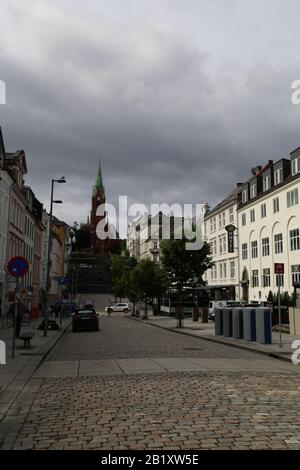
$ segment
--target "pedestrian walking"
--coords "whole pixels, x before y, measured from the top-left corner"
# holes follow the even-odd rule
[[[113,312],[112,308],[109,306],[107,310],[108,316],[109,317],[110,317],[112,312]]]

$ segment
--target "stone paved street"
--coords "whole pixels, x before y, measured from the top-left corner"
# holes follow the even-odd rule
[[[101,331],[97,333],[67,333],[25,388],[1,425],[2,448],[27,449],[239,449],[300,449],[300,377],[298,367],[256,354],[171,332],[117,316],[109,319],[101,317]],[[141,373],[137,370],[126,369],[126,361],[135,359],[155,361],[160,364],[170,364],[173,357],[178,365],[172,373],[165,367],[163,372],[150,370],[146,373]],[[124,370],[119,366],[120,372],[101,375],[101,370],[95,369],[95,375],[78,375],[78,369],[92,360],[102,365],[114,363],[123,365]],[[58,371],[67,360],[75,376],[62,375],[56,379],[46,375],[47,367]],[[185,371],[181,361],[207,365],[205,370]]]

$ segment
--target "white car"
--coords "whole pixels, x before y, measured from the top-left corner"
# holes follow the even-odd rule
[[[130,305],[127,303],[118,303],[111,305],[108,307],[105,307],[105,310],[107,313],[109,307],[110,308],[113,312],[122,312],[126,313],[130,311],[131,309]]]

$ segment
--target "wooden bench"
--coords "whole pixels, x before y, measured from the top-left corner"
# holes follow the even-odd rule
[[[29,349],[30,345],[30,342],[31,340],[34,336],[34,332],[25,332],[27,333],[20,334],[20,336],[18,338],[24,341],[24,348],[28,347]]]

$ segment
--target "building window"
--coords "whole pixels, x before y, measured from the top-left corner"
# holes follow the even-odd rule
[[[210,231],[213,232],[213,219],[210,219]]]
[[[294,285],[296,283],[300,282],[300,265],[293,265],[291,266],[292,278],[292,285]]]
[[[256,184],[254,184],[250,186],[250,197],[252,198],[256,197],[257,193],[256,186]]]
[[[223,228],[226,224],[226,215],[224,211],[222,214],[222,220]]]
[[[270,188],[270,176],[267,176],[263,178],[263,191],[268,191]]]
[[[227,247],[227,240],[226,236],[227,235],[223,236],[223,253],[226,253]]]
[[[223,215],[219,214],[219,228],[223,227],[222,226],[222,216]]]
[[[274,240],[275,254],[278,254],[283,253],[283,240],[282,233],[279,233],[274,235]]]
[[[288,192],[287,193],[287,206],[288,208],[298,204],[298,188],[295,189]]]
[[[264,268],[263,271],[263,280],[262,278],[263,283],[263,287],[270,287],[270,269],[268,268]]]
[[[265,218],[267,214],[266,208],[266,204],[265,203],[261,205],[261,218]]]
[[[291,167],[292,165],[292,174],[293,176],[300,172],[300,157],[295,158],[291,163],[292,163]]]
[[[269,241],[269,237],[267,237],[262,239],[262,256],[269,256],[270,252]]]
[[[229,222],[232,223],[234,222],[234,209],[232,208],[230,208],[229,213]]]
[[[276,274],[275,277],[276,287],[284,287],[284,274]]]
[[[258,270],[253,270],[252,273],[252,287],[259,287],[259,281]]]
[[[242,259],[245,260],[248,258],[248,254],[247,243],[243,243],[242,246]]]
[[[217,255],[217,241],[215,238],[213,241],[213,249],[214,255]]]
[[[216,231],[216,217],[214,217],[213,222],[213,230]]]
[[[231,261],[230,264],[230,277],[231,279],[235,278],[235,261]]]
[[[225,261],[223,264],[223,277],[226,278],[227,276],[227,264]]]
[[[242,226],[245,226],[246,224],[246,213],[243,213],[241,217],[242,219]]]
[[[217,267],[215,263],[214,268],[214,279],[217,279]]]
[[[251,223],[255,222],[255,209],[251,209],[250,212],[250,219]]]
[[[279,212],[279,198],[277,197],[273,199],[273,212],[275,213]]]
[[[274,185],[277,185],[282,182],[282,168],[277,169],[274,173]]]
[[[300,244],[299,229],[293,229],[295,230],[290,230],[290,247],[291,251],[295,251],[300,249]]]
[[[220,279],[224,278],[223,277],[223,263],[220,263],[219,266],[219,271]]]
[[[219,237],[219,254],[222,254],[223,252],[223,242],[222,237]]]
[[[251,244],[251,254],[252,258],[257,258],[258,256],[258,246],[257,241],[252,241]]]
[[[242,203],[246,203],[248,198],[247,195],[247,190],[243,190],[245,191],[242,191]]]

